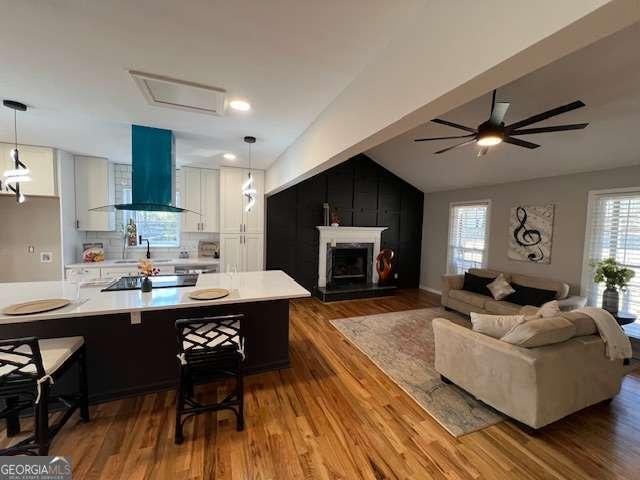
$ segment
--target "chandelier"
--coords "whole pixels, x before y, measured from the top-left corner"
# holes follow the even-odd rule
[[[26,198],[20,189],[20,184],[24,182],[28,182],[32,180],[30,171],[26,165],[20,161],[17,139],[17,111],[26,111],[27,107],[25,104],[11,100],[3,100],[3,105],[14,110],[14,148],[10,151],[10,155],[12,163],[12,168],[4,171],[3,179],[6,190],[15,193],[16,201],[20,204],[24,202]]]

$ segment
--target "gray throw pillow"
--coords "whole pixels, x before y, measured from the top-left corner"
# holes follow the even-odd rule
[[[531,348],[563,342],[575,336],[576,332],[576,328],[574,324],[565,318],[559,317],[551,318],[538,318],[523,322],[515,326],[504,335],[500,340],[515,345],[527,348]]]

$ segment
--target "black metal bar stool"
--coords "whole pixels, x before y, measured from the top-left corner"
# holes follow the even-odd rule
[[[195,415],[208,411],[232,410],[236,416],[236,427],[239,432],[244,429],[243,370],[245,337],[242,329],[244,314],[177,320],[176,322],[179,368],[179,379],[176,398],[175,444],[183,443],[183,427],[186,420]],[[235,387],[221,402],[202,404],[195,400],[194,385],[227,378],[235,378]]]
[[[54,437],[79,406],[82,421],[89,421],[88,396],[86,370],[85,346],[83,337],[70,337],[46,339],[40,340],[34,337],[0,340],[0,398],[4,400],[5,407],[0,413],[0,418],[5,419],[8,437],[17,435],[20,431],[20,411],[33,407],[35,414],[35,433],[27,438],[6,449],[0,450],[0,456],[25,454],[30,455],[48,455],[49,447]],[[79,369],[78,392],[71,395],[50,395],[50,385],[56,381],[77,361]],[[54,425],[49,425],[49,405],[52,400],[62,402],[66,409],[61,419]]]

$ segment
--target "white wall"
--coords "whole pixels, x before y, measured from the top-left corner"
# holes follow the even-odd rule
[[[497,185],[425,194],[424,209],[420,285],[425,288],[441,291],[441,277],[446,271],[449,212],[450,202],[491,199],[488,259],[488,267],[501,270],[561,280],[570,284],[574,293],[578,293],[582,270],[584,240],[589,190],[596,190],[640,186],[640,166],[506,183]],[[545,205],[551,203],[555,205],[551,261],[549,265],[515,261],[507,258],[509,216],[511,207],[518,204],[531,205]]]
[[[429,1],[412,25],[395,38],[320,115],[314,122],[268,169],[266,177],[266,192],[271,194],[370,148],[473,99],[490,90],[513,80],[640,19],[640,3],[636,0],[542,0],[536,1],[472,0],[444,1]]]

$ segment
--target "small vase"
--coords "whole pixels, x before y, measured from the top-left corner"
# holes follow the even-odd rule
[[[603,291],[602,304],[602,308],[607,311],[615,315],[618,311],[619,305],[619,294],[617,288],[608,287]]]
[[[149,277],[143,277],[141,285],[141,291],[145,293],[153,291],[152,290],[152,282]]]

